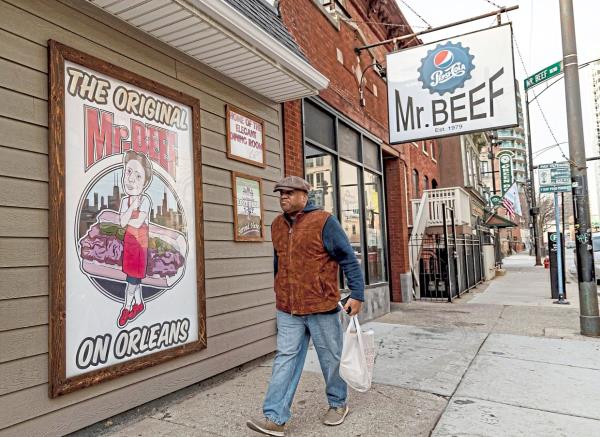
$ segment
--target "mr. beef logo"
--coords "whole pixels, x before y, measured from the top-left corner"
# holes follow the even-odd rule
[[[177,131],[161,127],[149,122],[145,123],[132,117],[129,126],[114,124],[115,113],[85,105],[85,163],[86,169],[105,158],[131,150],[145,155],[165,169],[174,180],[176,179],[177,153]],[[186,109],[120,85],[113,90],[109,81],[73,67],[67,69],[68,77],[67,92],[73,96],[100,105],[106,105],[112,95],[112,102],[117,110],[181,130],[188,130]]]

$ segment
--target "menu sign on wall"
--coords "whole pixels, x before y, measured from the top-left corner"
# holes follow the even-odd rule
[[[266,168],[265,124],[263,120],[248,113],[232,106],[228,105],[226,110],[227,126],[227,157],[261,167]]]
[[[199,147],[199,105],[197,100],[70,48],[51,41],[51,136],[50,140],[51,184],[50,293],[51,303],[51,397],[200,349],[206,346],[202,235],[201,182]]]

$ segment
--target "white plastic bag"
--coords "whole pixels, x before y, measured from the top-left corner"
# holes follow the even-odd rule
[[[371,330],[363,332],[358,321],[358,316],[352,316],[344,337],[343,346],[340,363],[340,375],[350,387],[360,392],[365,392],[369,389],[371,385],[375,355],[374,332]]]

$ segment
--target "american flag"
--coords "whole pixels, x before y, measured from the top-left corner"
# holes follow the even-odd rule
[[[511,185],[511,186],[505,193],[502,199],[502,205],[506,210],[509,217],[512,221],[516,215],[522,216],[522,213],[519,196],[518,189],[516,182]]]
[[[514,219],[515,215],[516,215],[515,212],[513,203],[508,199],[505,196],[502,200],[502,205],[506,210],[511,220]]]

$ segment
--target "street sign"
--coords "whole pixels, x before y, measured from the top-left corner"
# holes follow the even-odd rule
[[[562,60],[549,66],[529,77],[524,80],[524,88],[527,92],[528,89],[533,87],[562,73],[563,70],[562,65]]]
[[[538,172],[540,189],[540,193],[570,192],[572,184],[571,179],[570,165],[568,161],[563,162],[557,162],[546,164],[542,164],[538,166]]]
[[[501,204],[502,200],[502,197],[497,195],[495,195],[490,197],[490,200],[493,206],[495,206]]]

